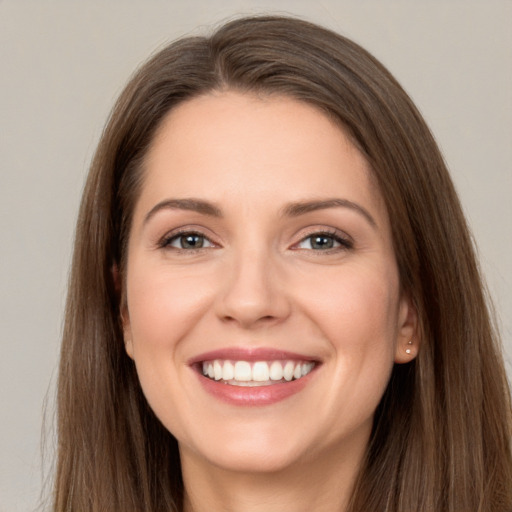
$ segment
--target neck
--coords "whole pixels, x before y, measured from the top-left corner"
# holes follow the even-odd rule
[[[182,449],[182,467],[185,491],[184,512],[278,512],[311,512],[345,512],[349,501],[364,453],[364,449],[357,454],[343,455],[336,451],[332,451],[316,461],[298,461],[290,467],[275,472],[243,472],[227,470],[206,462],[194,454]]]

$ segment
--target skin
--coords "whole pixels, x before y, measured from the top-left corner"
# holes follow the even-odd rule
[[[286,97],[261,97],[224,90],[187,101],[170,112],[155,137],[146,159],[144,184],[135,208],[129,240],[123,322],[127,354],[134,359],[143,391],[156,415],[179,442],[185,486],[185,511],[344,511],[369,439],[373,415],[386,386],[394,363],[405,363],[416,357],[417,343],[407,344],[415,335],[416,314],[406,295],[401,293],[388,216],[365,159],[339,127],[312,106]],[[319,362],[302,391],[271,405],[243,407],[223,402],[205,391],[188,360],[208,351],[233,347],[272,348],[307,354]],[[295,215],[282,213],[291,202],[328,200],[342,199],[358,206],[333,206]],[[215,204],[221,216],[180,208],[155,207],[166,200],[192,198]],[[205,236],[202,248],[191,250],[180,246],[179,229]],[[313,233],[325,233],[333,247],[325,250],[311,244]]]

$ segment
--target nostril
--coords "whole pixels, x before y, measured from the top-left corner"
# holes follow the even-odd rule
[[[272,315],[265,315],[258,318],[256,318],[252,319],[250,323],[266,323],[271,322],[276,320],[276,317]],[[240,320],[235,317],[231,315],[225,315],[222,319],[226,322],[240,322]],[[243,318],[242,321],[243,323]]]

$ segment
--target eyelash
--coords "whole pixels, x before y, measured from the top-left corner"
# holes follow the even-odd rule
[[[321,231],[314,231],[308,234],[297,243],[292,246],[292,250],[303,250],[321,253],[330,253],[353,249],[354,245],[352,241],[347,237],[342,235],[336,230],[323,230]],[[177,251],[189,253],[194,253],[217,246],[217,245],[201,232],[192,230],[183,230],[164,236],[158,243],[158,248],[163,249],[171,249]],[[174,247],[172,243],[187,236],[194,236],[199,237],[208,242],[211,246],[195,248]],[[336,247],[332,247],[325,249],[301,248],[297,246],[314,237],[328,239],[332,239],[334,243],[340,244]]]
[[[304,237],[296,244],[294,244],[295,250],[309,250],[314,252],[323,253],[330,253],[353,249],[354,245],[351,239],[350,239],[345,235],[344,237],[338,230],[330,230],[314,231],[308,234]],[[333,247],[325,249],[307,249],[296,247],[304,242],[309,239],[310,240],[314,238],[323,238],[332,239],[336,243],[340,245],[337,247]]]
[[[194,253],[211,247],[188,248],[178,247],[171,246],[173,242],[185,237],[189,236],[189,237],[193,236],[200,237],[212,245],[210,246],[215,248],[216,244],[212,242],[209,238],[199,231],[189,230],[184,229],[184,230],[172,233],[163,237],[158,244],[158,248],[165,249],[170,249],[182,252],[190,253]]]

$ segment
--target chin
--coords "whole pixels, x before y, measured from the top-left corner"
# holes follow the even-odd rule
[[[232,447],[221,454],[213,454],[210,463],[226,471],[241,473],[248,473],[252,474],[263,473],[278,473],[296,465],[298,457],[298,453],[283,453],[282,450],[271,450],[264,452],[257,449],[244,447],[239,449]]]
[[[210,464],[226,471],[241,473],[271,473],[283,471],[297,463],[304,456],[297,440],[293,440],[285,429],[281,428],[277,435],[272,435],[268,432],[256,432],[240,427],[239,435],[221,435],[215,436],[210,440],[203,438],[204,444],[194,447],[195,457],[206,461]],[[180,443],[180,451],[189,450]]]

